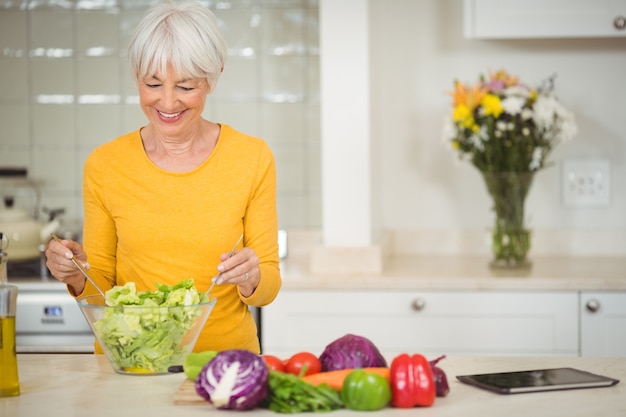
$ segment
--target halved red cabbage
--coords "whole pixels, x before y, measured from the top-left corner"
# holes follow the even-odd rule
[[[330,343],[319,357],[322,367],[322,371],[327,371],[356,368],[373,367],[387,367],[387,362],[378,349],[370,340],[362,336],[347,334],[346,335]]]
[[[268,394],[268,368],[264,361],[261,357],[246,350],[233,349],[219,352],[211,361],[204,366],[195,383],[196,392],[219,409],[248,410],[255,408]]]

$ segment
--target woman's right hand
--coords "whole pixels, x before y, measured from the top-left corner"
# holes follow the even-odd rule
[[[81,262],[85,269],[89,270],[89,266],[86,262],[87,256],[82,247],[78,242],[71,240],[62,240],[60,243],[53,239],[49,243],[45,251],[46,259],[46,265],[53,277],[69,286],[74,295],[81,294],[84,289],[86,279],[73,263],[72,256],[74,256]]]

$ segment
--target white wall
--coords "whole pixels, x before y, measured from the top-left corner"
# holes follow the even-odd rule
[[[552,155],[553,166],[538,174],[528,199],[527,211],[531,217],[530,224],[539,236],[553,236],[556,232],[579,252],[626,252],[623,248],[626,229],[626,67],[626,38],[594,39],[481,41],[463,39],[462,0],[370,0],[372,75],[373,134],[380,142],[382,225],[388,231],[401,230],[432,237],[456,231],[481,232],[490,226],[492,220],[489,201],[477,170],[466,162],[459,162],[440,140],[443,117],[449,113],[450,98],[445,93],[451,90],[455,79],[474,83],[480,73],[504,68],[532,85],[556,72],[556,91],[563,103],[576,113],[580,132],[574,141],[557,148]],[[564,158],[597,157],[609,159],[611,166],[611,204],[605,208],[566,208],[561,201],[561,165]],[[551,251],[546,243],[537,242],[536,246]],[[571,240],[588,240],[575,246]]]

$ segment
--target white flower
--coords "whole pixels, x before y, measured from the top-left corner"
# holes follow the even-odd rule
[[[574,115],[557,101],[555,97],[551,96],[539,96],[534,106],[535,112],[533,116],[533,120],[540,131],[548,132],[553,131],[556,140],[565,141],[569,141],[576,135],[578,131]]]
[[[535,147],[531,160],[529,164],[529,170],[532,171],[539,169],[541,167],[542,153],[542,149],[539,147]]]
[[[505,122],[501,120],[497,120],[499,121],[496,121],[496,126],[495,126],[497,130],[502,131],[506,130],[507,128],[507,126]]]
[[[531,109],[525,108],[524,108],[521,113],[521,116],[523,120],[527,120],[532,119],[534,113]]]
[[[568,110],[559,103],[555,110],[560,121],[558,128],[559,130],[559,140],[566,142],[571,140],[578,132],[578,129],[576,124],[575,117],[572,112]]]
[[[500,102],[505,112],[512,115],[516,115],[521,112],[526,101],[524,98],[517,96],[508,96]]]
[[[530,134],[530,130],[526,127],[525,126],[522,130],[522,134],[525,136],[528,136]]]
[[[570,141],[578,133],[578,129],[573,115],[569,115],[571,116],[567,118],[564,118],[561,122],[559,129],[559,140],[565,142]]]
[[[555,99],[554,100],[554,111],[557,116],[558,117],[564,119],[573,118],[573,117],[572,113],[568,110],[559,102]]]
[[[476,131],[476,135],[480,138],[485,142],[488,142],[490,139],[489,133],[487,127],[483,125],[482,127],[481,125],[477,133]]]
[[[557,112],[562,108],[553,96],[539,96],[534,105],[534,109],[533,120],[540,130],[551,130],[554,126],[555,121],[558,114]]]
[[[481,153],[484,149],[483,141],[481,139],[478,135],[472,135],[470,138],[470,139],[477,150],[481,151]]]

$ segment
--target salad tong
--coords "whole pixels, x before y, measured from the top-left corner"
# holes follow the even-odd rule
[[[208,296],[211,290],[212,290],[221,274],[221,270],[214,279],[213,277],[212,283],[201,299],[201,300],[205,300]],[[244,235],[242,233],[230,252],[227,258],[228,258],[232,257],[238,245],[241,241],[242,240]]]
[[[105,298],[105,294],[95,282],[89,275],[78,259],[74,256],[72,255],[71,261],[72,259],[72,261],[79,270],[85,277],[95,288],[100,294],[104,298]],[[51,233],[52,238],[61,244],[61,240],[55,233]]]

